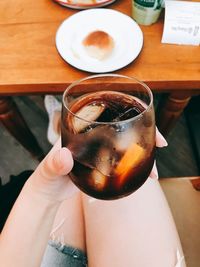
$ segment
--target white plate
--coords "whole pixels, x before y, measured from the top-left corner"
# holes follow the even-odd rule
[[[124,67],[133,61],[141,51],[143,43],[143,35],[141,30],[137,23],[134,20],[120,12],[109,9],[103,9],[91,9],[79,12],[65,20],[59,28],[56,34],[56,46],[59,53],[63,59],[71,65],[81,70],[82,70],[94,73],[102,73],[114,71]],[[100,60],[90,57],[86,52],[82,44],[83,39],[91,32],[96,30],[100,30],[106,32],[112,36],[115,44],[112,54],[106,60]]]
[[[58,3],[60,3],[59,4],[70,8],[77,9],[85,9],[97,7],[100,7],[108,5],[112,3],[117,0],[95,0],[91,1],[79,0],[80,1],[74,0],[53,0]]]

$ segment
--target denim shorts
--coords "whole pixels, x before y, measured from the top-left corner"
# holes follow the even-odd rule
[[[44,256],[42,262],[41,267],[86,267],[87,265],[87,259],[86,255],[83,251],[73,247],[54,242],[55,241],[49,241],[48,245],[44,254]]]

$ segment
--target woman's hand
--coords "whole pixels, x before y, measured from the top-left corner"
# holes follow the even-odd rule
[[[51,201],[60,202],[73,195],[78,190],[76,186],[72,183],[68,175],[71,170],[73,166],[73,161],[71,153],[67,148],[61,148],[61,140],[59,139],[52,149],[38,166],[37,168],[28,180],[25,186],[29,188],[29,191],[40,195],[46,198]]]
[[[162,147],[166,147],[168,144],[164,137],[162,135],[158,130],[156,127],[156,146],[162,148]],[[158,173],[156,165],[156,161],[155,160],[154,165],[149,177],[153,179],[158,179]]]
[[[61,148],[61,140],[59,139],[52,149],[44,159],[39,165],[35,171],[31,176],[27,182],[25,186],[29,186],[29,189],[51,201],[60,202],[67,198],[72,196],[78,189],[72,182],[69,177],[68,174],[71,170],[73,166],[73,159],[70,151],[66,148]],[[158,130],[156,128],[156,147],[163,147],[167,146],[167,142]],[[158,172],[156,166],[155,162],[150,175],[151,178],[156,179],[158,178]]]

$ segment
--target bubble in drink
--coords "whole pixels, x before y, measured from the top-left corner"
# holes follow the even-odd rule
[[[79,98],[69,106],[70,111],[63,113],[62,124],[62,143],[71,150],[74,158],[74,166],[70,174],[72,181],[83,191],[91,196],[101,199],[114,199],[128,195],[138,189],[146,180],[153,166],[155,148],[155,131],[147,129],[152,127],[152,123],[144,124],[145,116],[149,116],[148,112],[144,112],[146,106],[142,104],[141,100],[129,95],[113,91],[101,91],[103,92],[91,93]],[[142,129],[142,131],[148,134],[139,136],[137,129]]]

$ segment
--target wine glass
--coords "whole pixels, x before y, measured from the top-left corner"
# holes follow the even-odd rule
[[[62,145],[69,148],[72,153],[74,161],[74,166],[69,175],[73,182],[85,193],[95,198],[107,200],[112,199],[117,199],[128,195],[141,187],[148,177],[153,166],[155,153],[155,121],[152,92],[147,85],[135,78],[122,75],[112,74],[101,74],[87,77],[69,85],[63,95],[62,108],[62,118],[61,127]]]

